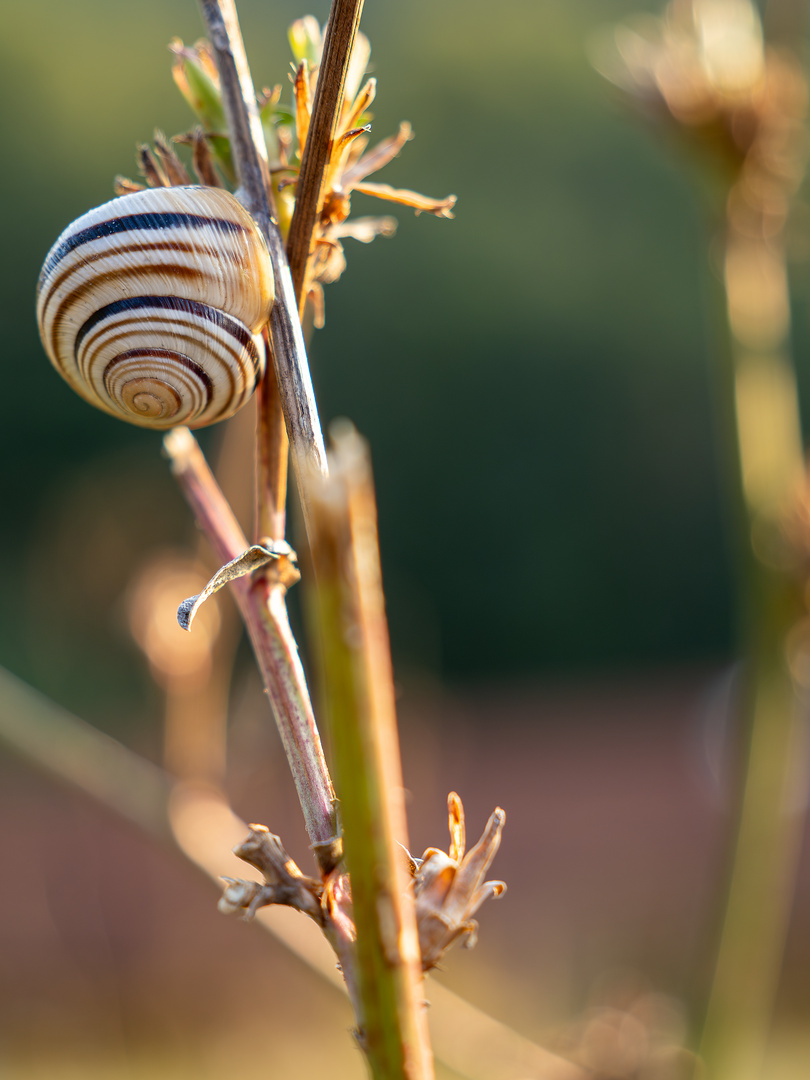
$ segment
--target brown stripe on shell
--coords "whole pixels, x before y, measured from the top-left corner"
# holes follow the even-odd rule
[[[177,401],[178,407],[173,415],[182,414],[172,423],[192,422],[205,413],[211,403],[211,382],[195,362],[176,353],[172,358],[172,370],[167,373],[169,377],[174,376],[181,389],[167,381],[163,381],[157,373],[148,374],[130,362],[138,359],[137,353],[141,350],[133,350],[132,355],[120,354],[108,363],[103,374],[103,383],[111,406],[119,415],[126,412],[112,392],[113,375],[117,367],[131,363],[131,376],[121,384],[122,387],[139,378],[145,381],[149,380],[166,388]]]
[[[51,277],[48,281],[48,290],[43,303],[39,320],[44,323],[48,308],[57,292],[69,278],[86,267],[101,260],[150,251],[172,251],[187,254],[209,254],[209,249],[185,243],[168,241],[159,243],[144,243],[111,249],[109,247],[73,260],[66,267],[61,263],[57,264],[62,271],[58,278]]]
[[[156,392],[151,395],[160,398],[167,394],[175,402],[175,408],[170,415],[174,417],[173,424],[193,422],[204,415],[210,404],[203,387],[194,374],[177,367],[167,374],[143,369],[141,360],[134,359],[116,371],[109,371],[105,392],[110,405],[121,415],[127,416],[129,410],[127,402],[127,387],[134,383],[151,384]]]
[[[222,406],[208,418],[211,423],[229,410],[236,411],[253,392],[257,383],[257,373],[253,358],[245,348],[238,355],[229,347],[228,340],[220,336],[213,339],[201,333],[197,336],[181,333],[166,319],[159,321],[168,327],[167,334],[175,343],[191,346],[193,352],[202,352],[212,363],[216,363],[221,376],[219,381],[227,383],[209,396],[209,404],[221,398]],[[105,325],[102,321],[92,338],[85,338],[76,361],[77,370],[84,384],[91,387],[95,385],[93,369],[99,362],[96,357],[99,351],[108,351],[118,340],[133,340],[131,328],[112,337],[104,337]],[[117,321],[113,324],[116,330],[142,325],[142,320],[129,319]],[[144,346],[142,355],[155,355],[160,351],[159,346]],[[176,324],[191,330],[195,328],[194,320]],[[216,348],[205,347],[214,340]],[[165,356],[171,354],[173,350],[163,350]],[[212,392],[214,380],[208,379]],[[155,328],[150,326],[150,332],[155,333]],[[188,317],[191,313],[181,312]]]
[[[104,386],[121,394],[124,374],[137,396],[140,375],[133,365],[151,356],[156,366],[143,374],[145,418],[133,415],[135,422],[149,424],[149,417],[163,416],[155,426],[165,426],[178,392],[200,413],[200,426],[233,412],[250,396],[262,373],[267,353],[257,335],[272,305],[273,273],[265,241],[248,214],[225,190],[180,187],[125,195],[83,216],[61,235],[47,256],[37,287],[38,323],[52,362],[73,387],[106,411],[118,412],[103,402]],[[129,404],[133,399],[128,391],[120,400]]]
[[[96,221],[76,230],[77,225],[83,224],[93,213],[86,214],[65,232],[49,254],[40,275],[40,285],[56,265],[86,243],[102,240],[131,231],[161,231],[212,228],[223,236],[230,232],[245,233],[245,227],[242,223],[232,221],[222,215],[200,214],[191,211],[187,208],[180,210],[149,210],[142,208],[133,214],[117,213],[105,220]],[[114,208],[120,210],[127,199],[117,199],[97,209]],[[128,208],[134,209],[134,202],[144,203],[143,193],[128,202]]]
[[[167,327],[167,335],[177,342],[192,346],[195,351],[202,351],[216,361],[226,376],[229,383],[230,400],[238,393],[244,398],[247,388],[255,388],[258,375],[252,358],[245,348],[236,353],[230,346],[229,341],[239,340],[230,335],[227,339],[219,335],[215,338],[202,334],[195,336],[179,332],[182,327],[194,329],[196,324],[190,312],[181,312],[188,317],[175,323],[165,318],[150,318],[150,332],[156,333],[156,329],[161,323]],[[92,383],[91,372],[93,361],[94,345],[103,348],[113,347],[118,340],[132,340],[132,329],[142,325],[144,320],[135,318],[123,319],[119,318],[112,325],[116,332],[114,336],[104,337],[105,328],[110,329],[110,323],[100,323],[91,337],[85,338],[82,342],[80,353],[75,359],[78,372],[86,383]],[[242,384],[241,388],[236,385],[235,370],[238,370]],[[207,346],[214,339],[218,348],[213,350]],[[233,363],[228,363],[227,356],[232,357]],[[226,356],[218,355],[221,350]]]
[[[48,288],[39,315],[40,324],[44,325],[47,315],[48,308],[57,292],[70,277],[96,262],[107,259],[118,259],[134,253],[139,254],[157,251],[168,251],[199,256],[203,259],[215,259],[220,263],[230,263],[235,267],[242,267],[243,261],[232,256],[245,253],[239,249],[215,250],[207,245],[194,244],[179,240],[171,241],[147,242],[112,248],[108,247],[71,261],[58,278],[51,277],[48,281]],[[154,264],[150,261],[142,268],[152,272],[162,273],[173,264]],[[104,276],[94,280],[103,280]]]
[[[120,268],[114,271],[110,271],[86,282],[62,299],[53,319],[53,326],[57,327],[61,320],[65,318],[65,312],[67,308],[82,301],[87,295],[91,294],[100,287],[111,284],[121,279],[136,279],[143,276],[144,270],[141,266],[127,269]],[[184,281],[196,281],[204,282],[208,276],[200,270],[183,266],[179,264],[166,264],[165,273],[175,275]],[[52,332],[51,339],[51,347],[56,355],[56,335]],[[160,273],[164,273],[164,267],[160,267]]]
[[[168,319],[152,317],[150,321],[157,327],[163,325],[169,328],[168,332],[174,341],[205,348],[211,339],[209,335],[201,334],[196,337],[180,332],[180,327],[195,328],[195,322],[173,323]],[[143,325],[143,319],[130,318],[126,320],[118,320],[113,324],[116,331],[123,330],[104,338],[104,344],[112,346],[118,341],[125,340],[131,336],[131,328]],[[91,349],[97,340],[111,326],[101,323],[92,336],[88,336],[82,343],[81,353]],[[217,342],[221,345],[223,350],[232,357],[235,365],[240,366],[243,357],[247,355],[246,350],[234,351],[225,339],[216,338]],[[251,360],[250,369],[255,369]],[[235,340],[231,335],[231,340]]]

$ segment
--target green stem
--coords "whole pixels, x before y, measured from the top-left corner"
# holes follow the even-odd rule
[[[405,858],[399,844],[407,845],[407,839],[389,647],[380,572],[374,493],[366,445],[352,429],[336,435],[334,455],[330,455],[330,477],[315,487],[312,503],[315,571],[325,690],[340,801],[346,859],[351,878],[351,913],[356,931],[355,1004],[360,1027],[359,1036],[375,1080],[431,1080],[433,1073],[423,998],[421,961],[413,900]]]
[[[783,281],[773,248],[737,238],[729,225],[726,274],[729,344],[718,370],[718,384],[729,486],[734,494],[744,666],[741,709],[742,767],[737,828],[718,943],[717,960],[705,1015],[700,1052],[711,1080],[755,1080],[760,1076],[765,1057],[793,893],[802,829],[803,726],[790,665],[790,636],[803,612],[802,589],[785,541],[784,526],[792,501],[799,496],[803,467],[795,378],[782,328],[768,339],[769,312],[765,304],[759,309],[758,342],[735,295],[734,259],[748,259],[761,274],[770,266]],[[777,307],[787,310],[787,297],[783,294]]]

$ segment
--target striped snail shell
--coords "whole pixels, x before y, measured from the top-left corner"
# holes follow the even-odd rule
[[[260,333],[273,304],[273,269],[265,241],[252,217],[231,194],[221,189],[189,186],[149,189],[119,197],[84,215],[63,232],[47,256],[37,288],[37,318],[44,347],[55,368],[82,397],[103,410],[138,425],[163,429],[182,424],[197,428],[227,418],[249,399],[264,371],[265,351]]]

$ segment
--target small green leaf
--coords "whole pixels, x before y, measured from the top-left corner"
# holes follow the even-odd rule
[[[187,101],[207,132],[226,130],[226,121],[219,87],[201,65],[190,56],[187,50],[178,57],[175,67],[175,80]]]
[[[322,38],[320,25],[314,16],[308,15],[293,22],[288,31],[288,38],[295,61],[297,67],[305,58],[311,67],[319,63],[322,49]]]

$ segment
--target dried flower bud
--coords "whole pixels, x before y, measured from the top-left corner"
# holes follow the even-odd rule
[[[449,826],[451,841],[449,854],[432,847],[425,852],[416,872],[414,890],[423,970],[430,970],[440,961],[447,948],[458,938],[465,938],[465,947],[472,947],[477,939],[478,924],[472,917],[487,898],[500,896],[507,888],[503,881],[482,881],[498,849],[506,814],[499,807],[494,811],[479,842],[465,855],[465,828],[463,804],[455,792],[448,796]]]

